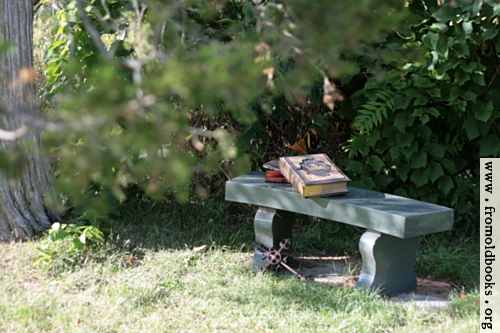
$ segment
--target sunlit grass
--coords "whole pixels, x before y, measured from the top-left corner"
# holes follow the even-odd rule
[[[35,265],[41,240],[22,243],[0,244],[1,265],[0,287],[4,291],[0,296],[0,326],[4,332],[286,332],[468,332],[476,330],[479,310],[479,297],[477,289],[473,287],[464,294],[456,293],[447,308],[438,310],[432,308],[402,307],[369,291],[327,285],[284,278],[270,274],[263,275],[250,269],[253,235],[252,210],[238,211],[215,200],[196,200],[185,206],[171,203],[157,203],[139,200],[129,204],[111,230],[108,242],[87,256],[83,262],[56,265]],[[310,243],[302,236],[297,238],[304,248],[327,246],[327,229],[338,234],[336,245],[330,245],[329,251],[341,252],[350,239],[356,244],[347,246],[347,253],[356,247],[357,237],[351,229],[326,227],[322,221],[299,221],[295,234],[304,232],[315,241]],[[420,256],[426,257],[430,254],[450,259],[457,255],[457,250],[442,245],[447,242],[425,241]],[[453,269],[440,270],[439,264],[437,270],[427,269],[426,275],[439,274],[453,281],[455,274]],[[463,266],[464,262],[449,260],[448,266]],[[467,246],[458,252],[464,260]],[[207,244],[204,250],[198,251],[193,248]],[[468,285],[473,286],[475,282],[468,280]]]
[[[140,332],[210,332],[214,331],[233,332],[335,332],[443,332],[451,330],[458,332],[472,332],[477,325],[478,299],[477,292],[456,300],[445,310],[406,308],[399,307],[371,292],[356,289],[335,287],[256,273],[249,268],[250,253],[216,249],[198,253],[191,250],[146,250],[142,259],[123,265],[112,262],[92,262],[80,269],[53,276],[32,265],[37,242],[21,244],[0,244],[0,253],[5,259],[0,284],[4,292],[0,297],[0,327],[7,332]]]

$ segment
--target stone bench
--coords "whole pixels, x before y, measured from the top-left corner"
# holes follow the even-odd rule
[[[379,288],[382,295],[392,295],[414,290],[417,284],[414,268],[415,255],[422,235],[449,230],[453,227],[453,209],[402,197],[353,187],[349,187],[350,192],[341,196],[307,199],[303,198],[290,184],[266,183],[264,172],[251,172],[226,182],[226,200],[259,206],[254,221],[256,241],[268,247],[279,248],[279,242],[286,238],[291,238],[293,225],[293,212],[340,222],[367,229],[360,239],[359,247],[362,258],[362,270],[356,286],[360,287]],[[268,263],[261,259],[264,254],[255,248],[253,260],[254,267],[262,267]]]

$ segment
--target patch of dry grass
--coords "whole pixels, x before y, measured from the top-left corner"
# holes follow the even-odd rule
[[[90,261],[81,268],[54,275],[42,267],[34,266],[37,242],[23,243],[0,244],[0,253],[2,257],[0,287],[3,291],[0,297],[0,326],[4,332],[208,332],[216,331],[227,332],[419,332],[470,332],[476,329],[478,312],[477,293],[453,301],[448,309],[440,311],[398,307],[385,302],[372,293],[350,288],[343,288],[255,273],[249,268],[251,253],[212,249],[205,252],[195,252],[191,250],[146,250],[141,261],[120,264],[116,261]]]

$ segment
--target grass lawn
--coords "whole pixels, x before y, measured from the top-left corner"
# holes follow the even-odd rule
[[[0,331],[5,332],[450,332],[476,332],[479,324],[479,296],[478,291],[479,245],[467,239],[450,240],[452,234],[424,238],[417,257],[417,274],[450,281],[467,292],[453,296],[448,307],[441,310],[400,307],[368,291],[281,278],[272,274],[259,274],[250,269],[253,235],[251,209],[237,211],[227,205],[208,201],[199,201],[184,205],[137,202],[112,225],[107,244],[76,257],[61,251],[50,264],[36,263],[44,238],[28,242],[0,244],[0,287],[3,291],[0,297]],[[297,221],[294,245],[299,248],[320,248],[346,255],[357,256],[357,230],[331,223],[305,219]],[[192,250],[200,245],[208,245],[203,251]]]

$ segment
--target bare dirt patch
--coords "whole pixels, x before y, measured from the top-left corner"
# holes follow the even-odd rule
[[[349,288],[354,288],[359,277],[359,272],[361,268],[361,260],[352,258],[348,256],[337,256],[320,253],[292,253],[288,259],[288,263],[301,274],[305,274],[309,280]],[[417,288],[409,293],[411,293],[423,296],[436,297],[447,301],[453,293],[462,293],[459,289],[450,282],[437,280],[430,277],[417,277]],[[289,275],[287,271],[283,274]]]

